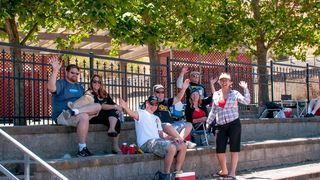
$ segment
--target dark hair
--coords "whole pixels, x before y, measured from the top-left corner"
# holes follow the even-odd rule
[[[89,90],[91,90],[93,95],[97,96],[101,99],[105,98],[108,94],[106,90],[104,88],[102,84],[102,83],[101,84],[99,90],[98,88],[98,92],[96,92],[93,90],[93,86],[92,83],[95,77],[98,77],[100,81],[102,82],[102,78],[100,75],[96,74],[92,76],[90,80]]]
[[[66,67],[66,71],[70,72],[69,71],[74,68],[75,68],[79,71],[80,71],[79,67],[77,65],[73,64],[70,64]]]
[[[202,105],[202,101],[199,91],[196,90],[191,92],[189,101],[190,103],[190,107],[193,108],[193,104],[194,104],[192,97],[193,92],[194,93],[198,93],[199,94],[198,107],[201,107]]]

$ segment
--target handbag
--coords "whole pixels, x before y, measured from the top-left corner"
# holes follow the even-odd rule
[[[84,95],[79,98],[75,101],[73,102],[69,102],[67,103],[69,108],[72,109],[76,109],[86,105],[93,104],[94,102],[94,98],[92,92],[88,90],[89,91],[86,91]]]
[[[154,180],[173,180],[174,178],[171,173],[169,174],[165,174],[159,171],[157,171],[154,176],[153,179]]]

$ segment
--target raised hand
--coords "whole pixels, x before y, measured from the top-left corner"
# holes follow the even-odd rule
[[[239,86],[243,88],[243,89],[247,89],[247,83],[244,81],[240,81],[239,84]]]
[[[210,83],[213,85],[214,84],[218,81],[218,77],[214,77],[216,78],[211,77],[210,79]]]
[[[120,98],[119,103],[120,106],[125,109],[125,108],[129,108],[128,107],[127,101],[126,103],[124,100]]]
[[[184,74],[183,75],[189,72],[188,67],[184,66],[182,69],[180,74]]]
[[[62,65],[63,64],[59,61],[59,57],[58,56],[54,56],[49,58],[49,63],[52,65],[53,71],[59,71]]]
[[[188,88],[190,83],[190,79],[186,79],[183,84],[182,87],[182,89],[187,89]]]

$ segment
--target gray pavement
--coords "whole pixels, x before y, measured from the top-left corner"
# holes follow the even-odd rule
[[[236,178],[238,180],[292,180],[320,180],[320,162],[305,162],[307,163],[303,163],[291,165],[285,165],[260,169],[250,170],[239,172]],[[220,178],[216,177],[212,178],[213,177],[209,177],[205,178],[201,178],[201,179],[222,180],[232,180],[232,178]]]

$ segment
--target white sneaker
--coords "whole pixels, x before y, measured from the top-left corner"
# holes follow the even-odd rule
[[[188,149],[192,149],[196,147],[197,145],[197,144],[190,141],[186,141],[185,144],[186,144]]]

